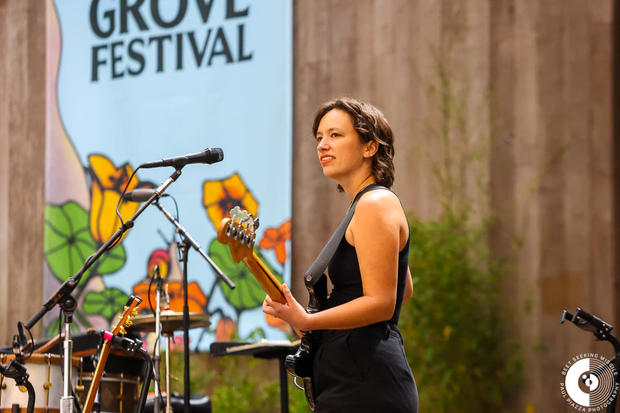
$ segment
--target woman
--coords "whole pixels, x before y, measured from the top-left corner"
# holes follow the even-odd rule
[[[353,217],[328,267],[328,274],[334,286],[325,309],[309,315],[295,299],[285,284],[284,291],[287,303],[283,305],[266,297],[262,307],[265,313],[278,317],[301,330],[321,330],[319,344],[315,351],[313,379],[317,412],[417,412],[418,404],[416,385],[405,356],[401,337],[397,327],[401,304],[412,296],[412,281],[408,266],[409,226],[397,196],[387,189],[392,186],[394,176],[393,157],[394,153],[392,131],[382,113],[371,105],[349,98],[342,98],[324,104],[318,109],[313,126],[313,133],[317,141],[317,154],[325,175],[337,181],[339,190],[344,191],[352,201],[359,191],[371,184],[378,184],[383,186],[364,193],[359,200]]]

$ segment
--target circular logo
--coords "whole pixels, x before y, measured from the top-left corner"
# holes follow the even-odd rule
[[[616,397],[618,393],[618,384],[614,379],[614,367],[612,362],[603,356],[596,353],[588,353],[578,355],[574,357],[566,363],[562,371],[564,379],[560,384],[562,396],[566,402],[579,411],[584,407],[588,408],[588,411],[599,411],[603,412],[606,408]]]

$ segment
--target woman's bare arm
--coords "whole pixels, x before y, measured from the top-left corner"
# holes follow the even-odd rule
[[[363,296],[336,307],[308,315],[303,308],[293,297],[288,288],[284,289],[288,304],[283,305],[273,301],[268,296],[263,304],[263,312],[281,318],[293,326],[302,330],[333,329],[348,329],[372,324],[390,319],[394,311],[396,299],[398,260],[398,254],[400,247],[400,228],[403,217],[399,202],[395,195],[387,191],[373,191],[364,195],[358,203],[354,217],[350,224],[361,273],[363,289]]]

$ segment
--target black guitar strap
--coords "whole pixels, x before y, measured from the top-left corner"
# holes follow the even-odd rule
[[[356,205],[361,196],[368,191],[376,189],[389,189],[385,187],[377,184],[369,184],[357,193],[349,208],[347,213],[325,246],[321,251],[311,266],[304,275],[304,280],[307,287],[312,287],[318,282],[328,265],[342,239],[355,210]]]

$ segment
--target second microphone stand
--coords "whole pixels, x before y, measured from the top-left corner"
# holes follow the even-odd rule
[[[205,259],[220,278],[229,288],[234,289],[235,285],[217,266],[185,229],[165,208],[161,206],[158,199],[153,203],[176,228],[176,232],[180,235],[181,239],[179,246],[181,254],[181,261],[183,264],[183,292],[184,296],[183,305],[183,321],[184,343],[184,413],[189,413],[189,403],[190,393],[189,386],[190,382],[189,359],[189,318],[188,295],[188,254],[190,247],[196,250]]]

